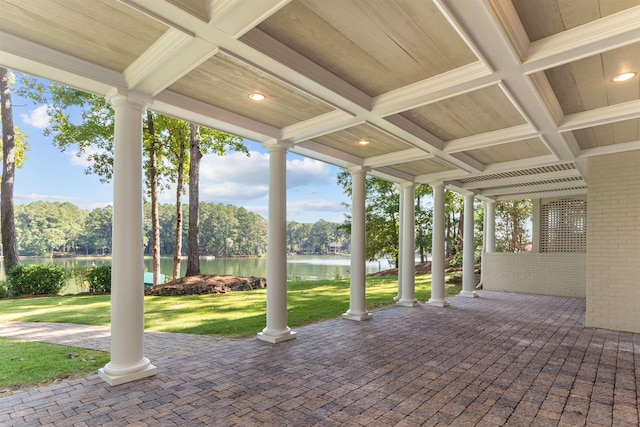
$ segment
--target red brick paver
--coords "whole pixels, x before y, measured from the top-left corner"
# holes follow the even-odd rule
[[[640,335],[584,327],[584,299],[525,295],[482,291],[480,299],[452,297],[448,309],[422,305],[412,308],[395,306],[376,311],[371,321],[359,322],[337,319],[297,329],[298,339],[273,346],[256,339],[231,340],[195,335],[145,332],[145,354],[160,371],[154,377],[110,388],[96,375],[0,397],[0,425],[5,426],[212,426],[345,426],[474,426],[639,426]],[[109,328],[60,324],[0,323],[0,335],[109,350]]]

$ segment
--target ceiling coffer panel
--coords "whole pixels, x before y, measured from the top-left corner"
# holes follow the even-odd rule
[[[133,9],[119,2],[107,0],[78,1],[70,3],[61,3],[51,8],[51,0],[12,0],[3,2],[1,7],[0,30],[8,32],[25,39],[113,70],[122,72],[130,65],[167,30],[167,26],[137,12]]]
[[[572,114],[640,99],[640,79],[636,78],[623,82],[613,82],[612,78],[624,72],[640,70],[640,42],[589,57],[544,71],[559,102],[564,114]]]
[[[532,138],[525,140],[519,141],[466,151],[465,154],[485,165],[523,159],[551,154],[543,141],[538,138]]]
[[[347,153],[361,158],[365,158],[389,154],[408,149],[412,147],[400,139],[369,124],[361,124],[354,127],[342,130],[320,137],[314,138],[313,141],[321,144]],[[363,139],[369,142],[367,145],[362,145],[358,142]]]
[[[434,174],[448,171],[454,169],[452,166],[441,160],[436,158],[430,158],[421,160],[403,163],[390,166],[390,168],[397,171],[415,176]]]
[[[511,102],[499,86],[492,86],[471,92],[431,104],[426,105],[400,114],[401,115],[445,141],[462,138],[474,135],[511,127],[527,123],[524,118]]]
[[[210,59],[171,86],[170,90],[216,106],[278,128],[282,128],[333,111],[330,106],[264,72],[250,66],[224,53],[219,53]],[[259,102],[250,101],[249,95],[256,92],[264,95],[265,99]]]
[[[450,25],[434,3],[422,0],[356,0],[352,1],[336,0],[294,0],[259,25],[258,28],[280,42],[372,97],[425,79],[476,61],[477,58]],[[292,68],[296,68],[297,63],[291,63]]]
[[[581,129],[571,132],[579,146],[581,150],[592,148],[600,147],[622,143],[640,141],[640,119],[633,119],[614,123],[597,126],[590,128]]]
[[[640,4],[640,0],[584,0],[576,1],[554,0],[511,0],[517,12],[530,41],[535,41],[579,26],[613,14]]]

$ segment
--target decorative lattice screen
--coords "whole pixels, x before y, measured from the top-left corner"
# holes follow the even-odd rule
[[[586,252],[587,224],[587,204],[586,200],[571,199],[561,199],[552,201],[541,206],[541,243],[540,248],[541,252]]]

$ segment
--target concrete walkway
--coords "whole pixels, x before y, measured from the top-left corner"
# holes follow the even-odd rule
[[[452,297],[448,309],[421,305],[413,308],[395,306],[374,312],[373,319],[362,323],[338,319],[296,329],[298,339],[274,346],[255,339],[232,340],[184,334],[147,332],[145,354],[160,372],[154,377],[111,388],[95,375],[0,398],[0,425],[5,426],[201,426],[340,426],[445,425],[468,426],[639,426],[640,335],[584,327],[585,300],[482,291],[479,299]],[[109,328],[62,324],[0,323],[0,335],[4,336],[103,349],[109,349]]]

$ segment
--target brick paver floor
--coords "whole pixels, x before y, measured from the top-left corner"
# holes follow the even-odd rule
[[[412,308],[396,306],[376,311],[371,321],[359,322],[338,319],[298,328],[298,339],[273,346],[254,338],[233,340],[183,334],[146,332],[145,355],[159,368],[157,376],[111,388],[96,375],[0,397],[0,426],[171,426],[176,425],[201,426],[314,426],[427,426],[444,425],[467,426],[639,426],[640,354],[640,335],[584,327],[585,299],[539,296],[482,291],[479,299],[452,297],[448,309],[422,305]],[[109,328],[60,324],[0,323],[1,336],[108,349]]]

